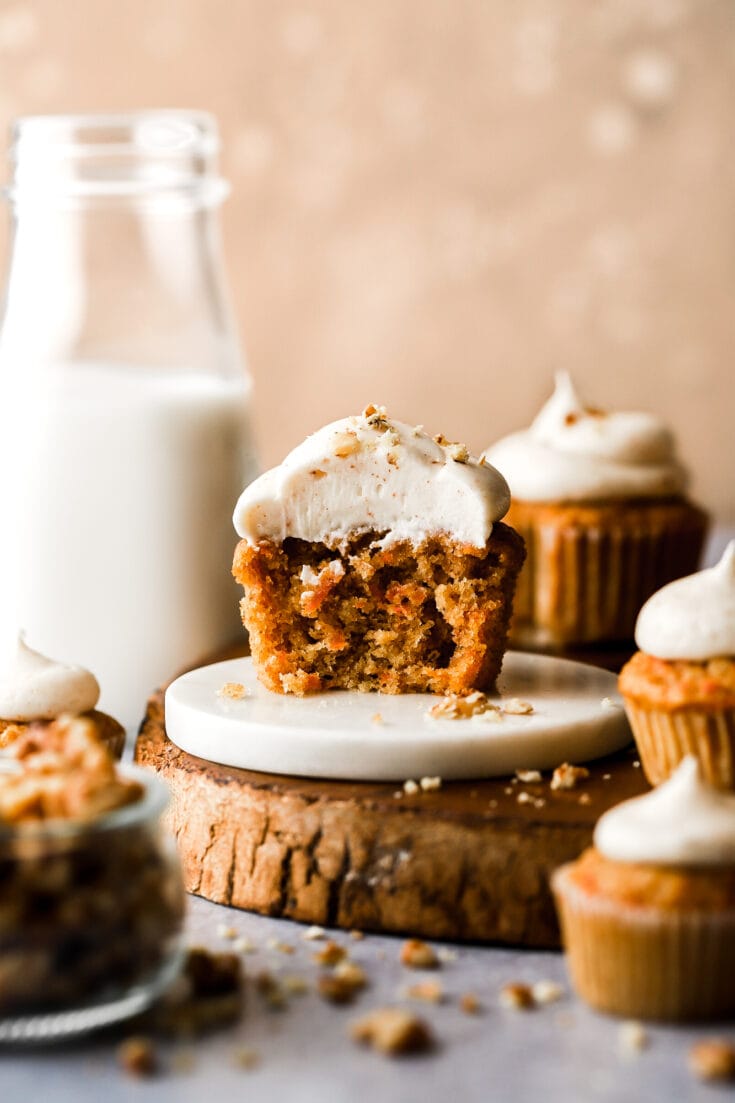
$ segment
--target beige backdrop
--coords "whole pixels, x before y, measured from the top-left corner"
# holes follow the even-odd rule
[[[553,369],[571,367],[594,403],[659,410],[677,430],[697,495],[725,517],[735,519],[733,424],[735,420],[735,4],[730,0],[279,0],[13,0],[0,3],[0,127],[18,113],[159,106],[198,106],[216,112],[223,130],[225,169],[235,188],[224,212],[229,273],[257,390],[257,423],[264,462],[274,462],[309,429],[372,401],[478,448],[528,420],[549,388]]]

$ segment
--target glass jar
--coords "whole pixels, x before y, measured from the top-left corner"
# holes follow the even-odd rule
[[[180,967],[184,895],[179,862],[173,841],[161,828],[160,819],[169,799],[163,782],[141,767],[128,767],[120,772],[143,783],[145,796],[90,823],[52,820],[0,828],[0,1041],[50,1040],[111,1024],[142,1011],[170,984]]]
[[[116,116],[50,116],[19,119],[12,133],[12,181],[6,191],[13,216],[10,261],[0,340],[0,407],[4,426],[0,461],[0,606],[5,624],[25,628],[29,642],[42,652],[90,667],[102,685],[102,707],[128,724],[138,719],[148,692],[182,667],[229,643],[238,631],[237,590],[230,572],[235,539],[230,515],[241,488],[256,473],[249,417],[251,383],[240,355],[226,290],[216,212],[228,188],[217,172],[218,139],[215,121],[207,115],[168,111]]]

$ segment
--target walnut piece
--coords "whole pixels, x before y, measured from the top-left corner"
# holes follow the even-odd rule
[[[564,763],[554,770],[550,785],[552,790],[567,790],[574,789],[580,781],[584,780],[590,776],[590,772],[587,768],[570,764],[571,763]]]
[[[489,701],[486,695],[478,690],[466,696],[451,694],[442,698],[428,709],[426,716],[432,719],[464,719],[489,713],[499,713],[498,706]]]
[[[408,998],[430,1003],[438,1004],[442,1002],[444,998],[444,989],[440,982],[428,980],[417,983],[408,987],[405,994]]]
[[[403,943],[400,954],[400,960],[403,965],[412,968],[437,968],[439,964],[439,959],[431,946],[419,939],[409,939]]]
[[[388,1055],[398,1055],[422,1052],[432,1047],[433,1039],[430,1029],[424,1021],[410,1012],[402,1009],[389,1007],[375,1010],[352,1024],[350,1032],[353,1040],[371,1045],[376,1050]]]
[[[691,1047],[688,1054],[688,1064],[690,1071],[700,1079],[710,1081],[735,1081],[735,1046],[731,1043],[721,1039],[711,1038],[702,1040]]]
[[[535,1007],[535,1001],[531,987],[524,983],[513,982],[504,985],[500,992],[499,998],[501,1006],[509,1009],[518,1010],[527,1010]]]
[[[336,942],[330,940],[313,955],[313,960],[318,964],[328,966],[332,966],[337,964],[343,960],[347,955],[346,950]]]

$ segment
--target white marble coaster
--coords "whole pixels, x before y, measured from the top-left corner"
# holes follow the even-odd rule
[[[613,674],[588,665],[536,654],[508,652],[493,703],[518,697],[534,706],[532,715],[491,715],[458,720],[431,720],[426,714],[439,698],[425,694],[396,696],[336,691],[303,698],[278,695],[259,685],[250,659],[236,659],[193,670],[173,682],[166,692],[166,730],[170,739],[185,752],[224,765],[271,773],[360,781],[393,781],[437,775],[446,780],[503,776],[517,769],[551,769],[565,761],[579,763],[609,754],[625,746],[632,739]],[[218,694],[225,682],[244,684],[246,696],[238,701]]]

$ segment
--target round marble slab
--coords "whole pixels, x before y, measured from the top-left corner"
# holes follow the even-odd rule
[[[165,692],[166,735],[184,752],[221,765],[275,774],[356,781],[392,781],[436,775],[446,780],[504,776],[518,770],[549,770],[565,760],[578,763],[606,756],[624,747],[632,739],[613,675],[599,668],[555,657],[509,651],[492,702],[500,707],[515,697],[533,706],[532,714],[520,715],[492,712],[466,719],[433,719],[426,715],[439,698],[422,694],[396,696],[337,691],[301,698],[275,694],[258,683],[251,658],[238,658],[195,669],[177,678]],[[220,692],[228,682],[244,685],[245,696],[237,700]]]

